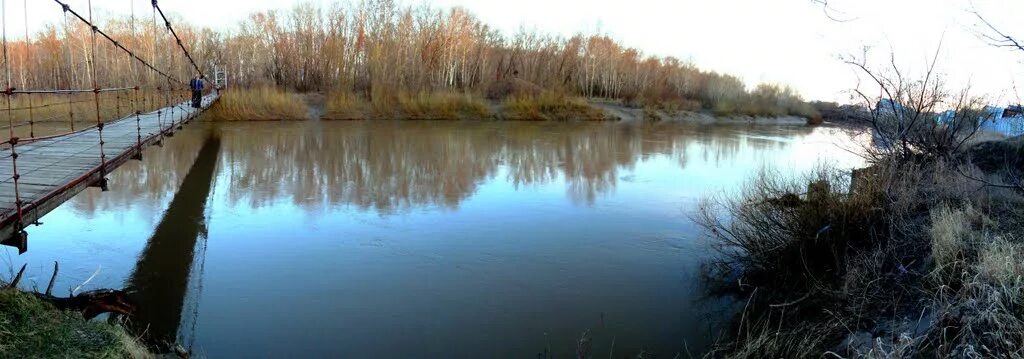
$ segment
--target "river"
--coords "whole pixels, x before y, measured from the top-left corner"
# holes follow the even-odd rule
[[[715,126],[470,122],[270,122],[266,123],[197,123],[145,152],[143,162],[131,162],[110,175],[110,192],[89,189],[43,218],[43,225],[29,228],[30,250],[24,256],[5,248],[3,275],[28,262],[25,285],[45,287],[55,260],[62,266],[54,294],[62,295],[91,278],[82,288],[130,288],[141,304],[133,325],[147,329],[150,340],[179,342],[200,357],[485,357],[534,358],[545,351],[555,357],[573,357],[579,337],[589,329],[592,352],[634,356],[642,351],[665,357],[699,355],[713,340],[719,324],[729,317],[730,302],[706,298],[699,279],[700,265],[710,253],[699,229],[687,218],[703,196],[734,192],[764,166],[795,174],[805,173],[823,161],[847,168],[859,163],[849,136],[833,127],[719,125]]]

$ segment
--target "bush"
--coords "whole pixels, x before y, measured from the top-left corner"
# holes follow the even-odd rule
[[[846,192],[850,182],[841,172],[827,169],[820,169],[807,180],[785,180],[779,173],[762,172],[744,189],[739,197],[703,202],[696,219],[708,232],[719,254],[713,267],[726,277],[742,277],[745,283],[763,288],[780,288],[780,293],[760,293],[762,299],[783,302],[791,301],[794,294],[827,293],[838,289],[844,282],[844,276],[853,255],[884,244],[879,233],[885,230],[877,225],[881,214],[878,210],[882,198],[874,186],[866,186],[872,190],[852,193]]]

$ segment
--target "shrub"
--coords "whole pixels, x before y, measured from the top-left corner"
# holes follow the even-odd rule
[[[783,302],[791,301],[794,293],[802,295],[818,291],[829,292],[841,286],[852,253],[863,252],[882,244],[878,233],[884,229],[877,227],[881,197],[876,190],[851,193],[845,191],[851,182],[840,171],[821,169],[804,181],[784,179],[779,173],[764,171],[743,189],[741,196],[704,202],[700,208],[696,221],[706,229],[718,251],[715,267],[731,273],[728,277],[739,276],[746,282],[759,287],[786,289],[776,293],[761,293],[762,298]]]

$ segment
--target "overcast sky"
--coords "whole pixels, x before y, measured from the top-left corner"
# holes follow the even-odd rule
[[[788,84],[799,90],[806,98],[848,101],[848,90],[858,83],[855,70],[839,61],[840,56],[862,53],[862,47],[870,47],[869,58],[878,63],[887,62],[891,49],[903,70],[920,72],[942,43],[939,67],[955,85],[971,84],[973,88],[992,97],[994,102],[1017,101],[1016,83],[1024,84],[1024,53],[992,48],[977,36],[978,22],[969,11],[974,7],[1007,32],[1024,37],[1024,22],[1012,20],[1024,17],[1024,0],[832,0],[828,10],[809,0],[406,0],[404,4],[417,5],[424,2],[441,7],[463,6],[508,35],[524,28],[568,36],[579,32],[590,33],[599,31],[650,54],[691,60],[701,68],[739,75],[750,85],[765,82]],[[194,24],[230,30],[251,12],[262,9],[286,9],[304,0],[160,0],[163,10],[185,17]],[[29,4],[28,13],[30,29],[62,19],[59,5],[49,0],[6,0],[7,30],[11,37],[24,34],[24,2]],[[92,0],[98,17],[129,13],[132,5],[139,14],[151,14],[150,0]],[[73,9],[86,9],[87,0],[68,0]],[[310,2],[331,3],[326,0]]]

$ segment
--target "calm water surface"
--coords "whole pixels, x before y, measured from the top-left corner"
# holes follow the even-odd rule
[[[63,294],[97,273],[83,288],[115,287],[132,289],[141,305],[133,325],[148,329],[151,340],[176,340],[203,357],[534,357],[547,349],[557,357],[572,357],[580,334],[589,329],[595,353],[635,354],[643,350],[668,357],[687,352],[696,354],[708,346],[728,304],[703,299],[697,271],[707,251],[700,232],[687,217],[703,195],[734,191],[763,166],[804,173],[823,160],[847,167],[860,162],[846,150],[855,146],[836,128],[779,127],[518,123],[399,122],[312,122],[284,123],[196,124],[145,154],[145,162],[132,162],[110,175],[111,192],[86,191],[45,217],[43,226],[30,228],[30,251],[23,256],[7,249],[2,264],[15,268],[28,263],[26,286],[45,286],[55,259],[62,265],[57,290]]]

